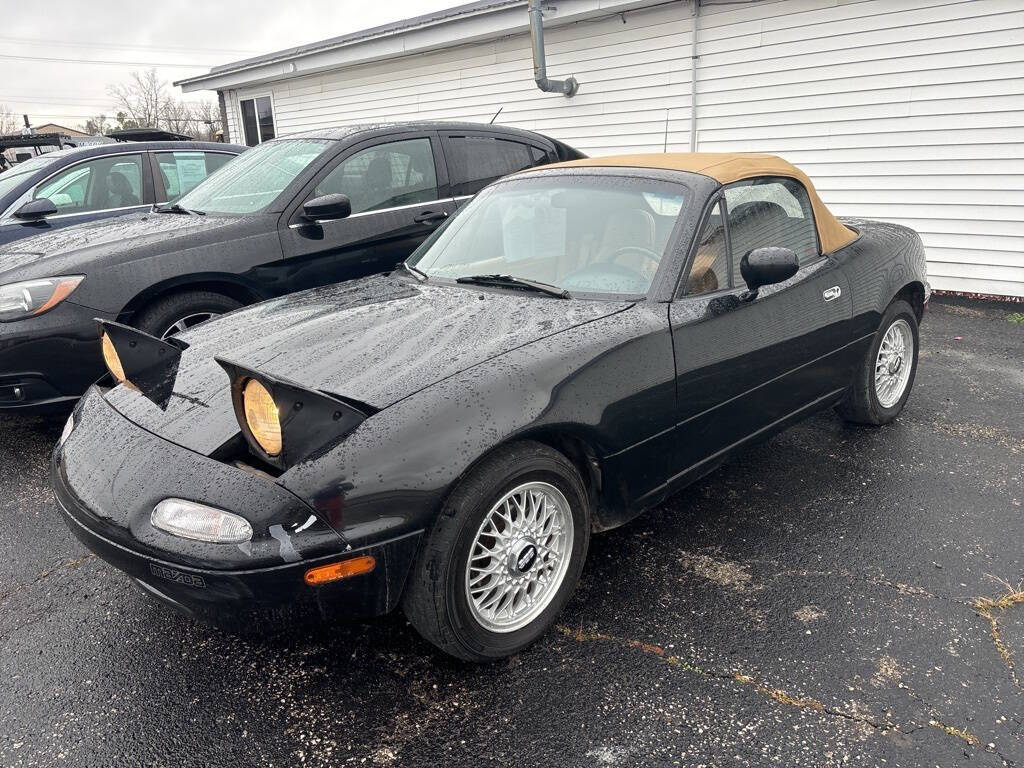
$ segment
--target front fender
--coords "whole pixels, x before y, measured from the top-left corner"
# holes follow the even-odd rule
[[[296,465],[277,480],[328,518],[339,523],[347,541],[358,542],[429,528],[449,490],[481,457],[508,441],[540,434],[564,433],[579,437],[598,457],[619,454],[659,431],[674,402],[674,366],[665,305],[640,305],[532,343],[454,375],[392,405],[366,420],[339,445],[315,460]],[[664,480],[655,468],[650,469],[651,482]]]

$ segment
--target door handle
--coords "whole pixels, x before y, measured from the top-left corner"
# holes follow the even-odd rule
[[[823,299],[827,302],[831,301],[837,298],[841,295],[841,288],[838,286],[835,286],[828,288],[823,291]]]
[[[415,216],[413,220],[418,223],[429,224],[434,224],[447,218],[449,214],[445,211],[426,211]]]

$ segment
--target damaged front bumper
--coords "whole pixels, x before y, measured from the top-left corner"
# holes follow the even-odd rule
[[[187,450],[147,432],[118,414],[94,388],[83,398],[51,459],[51,479],[58,505],[71,531],[92,551],[128,575],[149,594],[183,612],[231,628],[264,617],[290,621],[310,616],[333,617],[381,615],[395,608],[420,538],[419,532],[354,548],[301,500],[268,478]],[[150,519],[154,505],[166,498],[190,499],[242,515],[253,525],[253,540],[242,544],[208,543],[176,536],[154,527]],[[310,586],[304,576],[313,567],[366,555],[375,558],[372,571],[343,580]]]

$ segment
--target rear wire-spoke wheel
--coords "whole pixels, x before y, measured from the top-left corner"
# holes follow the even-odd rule
[[[880,425],[893,421],[904,407],[914,383],[918,358],[919,337],[917,317],[912,307],[903,299],[895,299],[883,314],[878,330],[856,370],[853,381],[844,400],[837,409],[846,420],[859,424]]]
[[[911,361],[914,350],[914,336],[908,323],[904,318],[899,318],[889,326],[882,339],[876,359],[874,376],[876,397],[883,408],[891,408],[898,403],[905,391],[911,372]]]
[[[564,580],[572,550],[573,522],[565,496],[555,486],[542,482],[530,482],[516,487],[494,505],[477,532],[466,568],[465,585],[472,616],[485,629],[495,632],[510,632],[529,624],[548,606]]]
[[[425,539],[407,579],[402,604],[407,617],[423,637],[447,653],[467,661],[487,662],[520,652],[544,634],[570,598],[582,572],[590,537],[590,499],[578,470],[566,456],[545,445],[531,441],[521,441],[500,448],[480,461],[453,489]]]

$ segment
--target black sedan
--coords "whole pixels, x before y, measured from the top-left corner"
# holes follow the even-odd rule
[[[772,156],[654,155],[571,162],[507,177],[484,190],[393,273],[268,301],[165,341],[107,321],[102,342],[112,378],[90,390],[77,407],[52,457],[52,482],[66,521],[77,537],[157,599],[193,615],[238,628],[264,617],[291,620],[307,615],[379,615],[400,606],[423,637],[459,658],[482,661],[513,654],[543,634],[568,600],[583,568],[591,532],[616,527],[721,464],[733,451],[832,405],[853,422],[878,425],[894,420],[910,394],[917,362],[918,328],[929,294],[921,241],[913,231],[893,224],[834,219],[801,171]]]
[[[389,270],[409,255],[456,208],[491,181],[513,171],[583,156],[576,150],[539,134],[498,126],[452,123],[415,123],[325,129],[266,142],[170,203],[145,212],[24,238],[0,250],[0,411],[36,409],[75,400],[104,371],[94,316],[119,321],[164,338],[243,305],[307,288]],[[140,179],[172,174],[180,188],[199,170],[181,160],[176,171],[159,154],[152,168],[142,163]],[[24,218],[48,201],[35,199],[11,214]],[[0,193],[11,173],[22,173],[31,160],[0,176]],[[121,178],[127,172],[119,165],[108,167],[110,178]],[[35,225],[44,233],[55,220],[52,216]],[[81,194],[63,186],[61,193],[76,201]],[[129,154],[137,145],[121,145]]]

